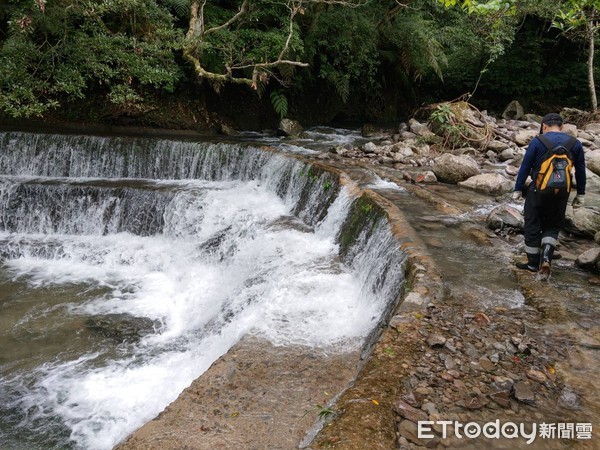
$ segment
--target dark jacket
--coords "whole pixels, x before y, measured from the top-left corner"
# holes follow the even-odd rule
[[[530,142],[521,165],[517,178],[514,191],[522,190],[528,176],[535,180],[538,173],[544,160],[544,156],[548,150],[537,136]],[[575,170],[575,179],[577,187],[577,195],[585,195],[586,180],[584,152],[581,142],[577,140],[571,150],[572,159]],[[566,144],[571,136],[561,132],[549,132],[544,134],[555,146]]]

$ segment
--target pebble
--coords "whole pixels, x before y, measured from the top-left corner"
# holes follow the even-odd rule
[[[479,365],[482,369],[487,372],[491,372],[495,370],[496,367],[495,364],[486,357],[483,357],[478,360]]]
[[[394,409],[397,414],[404,418],[414,422],[424,421],[428,420],[428,414],[408,404],[401,400],[398,400],[394,405]],[[428,405],[427,404],[422,406]]]
[[[450,382],[454,380],[454,377],[447,372],[445,372],[441,374],[440,377],[446,381]]]
[[[446,338],[439,334],[431,334],[427,339],[427,341],[428,345],[432,348],[438,348],[443,347],[446,342]]]
[[[495,402],[501,406],[506,407],[510,406],[510,390],[501,390],[503,391],[499,391],[492,393],[494,394],[490,394],[490,398]]]
[[[514,385],[514,395],[516,399],[524,403],[528,404],[532,404],[535,400],[535,396],[530,384],[525,382],[519,382]]]
[[[437,414],[438,412],[437,408],[435,404],[431,402],[427,402],[422,405],[421,409],[430,415],[433,414]]]
[[[528,378],[536,382],[542,383],[546,382],[547,378],[545,374],[537,370],[530,370],[526,372],[527,379]]]
[[[398,430],[401,436],[405,437],[409,441],[413,443],[421,445],[425,445],[432,440],[431,438],[427,439],[418,439],[418,429],[415,423],[408,420],[403,420],[400,424]]]

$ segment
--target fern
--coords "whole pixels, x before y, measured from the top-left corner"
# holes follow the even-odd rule
[[[264,95],[267,85],[267,83],[260,80],[257,80],[256,85],[256,92],[259,98],[263,98],[261,97]]]
[[[350,83],[349,76],[344,74],[340,74],[334,78],[336,91],[341,98],[344,103],[348,101],[350,94]]]
[[[283,64],[278,66],[279,71],[283,79],[284,83],[290,83],[292,79],[295,74],[296,70],[295,66],[290,64]]]
[[[187,18],[190,13],[190,0],[163,0],[164,4],[169,8],[173,10],[178,17],[183,18]]]
[[[271,92],[270,96],[273,107],[276,112],[280,117],[282,119],[287,115],[288,111],[288,102],[287,97],[280,91],[279,90]]]

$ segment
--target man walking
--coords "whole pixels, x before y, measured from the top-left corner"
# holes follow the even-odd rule
[[[570,184],[563,190],[554,190],[550,193],[542,193],[541,188],[537,182],[543,164],[553,153],[566,154],[574,167],[577,192],[572,204],[574,208],[583,206],[586,183],[584,152],[580,141],[562,132],[563,124],[562,118],[559,114],[551,113],[543,117],[541,125],[540,134],[530,142],[519,170],[512,198],[517,200],[525,196],[524,212],[525,226],[524,234],[527,263],[517,263],[517,268],[537,272],[547,277],[550,272],[550,267],[560,228],[562,228],[569,196]],[[528,176],[534,181],[526,187],[525,182]],[[569,181],[571,174],[567,174]]]

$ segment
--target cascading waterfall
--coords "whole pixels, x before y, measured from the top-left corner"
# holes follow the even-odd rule
[[[370,224],[343,258],[337,240],[354,200],[333,175],[292,157],[237,144],[183,142],[164,140],[0,133],[0,265],[0,346],[4,349],[0,359],[0,441],[10,448],[64,448],[109,449],[154,416],[244,335],[254,333],[278,345],[303,345],[341,351],[360,347],[398,295],[403,277],[403,258],[385,220]]]

